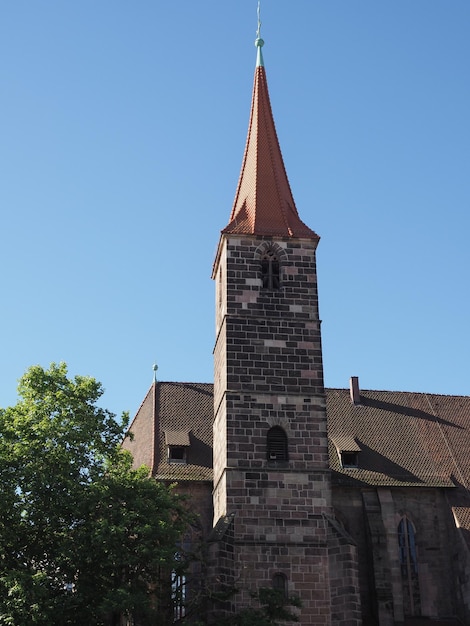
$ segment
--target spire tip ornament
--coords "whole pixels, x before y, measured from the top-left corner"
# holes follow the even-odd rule
[[[256,67],[264,67],[264,62],[262,52],[262,48],[264,44],[264,40],[261,37],[260,30],[261,32],[261,25],[262,23],[260,17],[260,0],[258,0],[258,6],[257,10],[258,20],[258,28],[257,26],[255,45],[258,51],[257,54],[257,60]]]

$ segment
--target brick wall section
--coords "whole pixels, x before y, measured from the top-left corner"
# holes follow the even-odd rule
[[[154,462],[155,442],[155,429],[157,425],[155,423],[155,400],[156,386],[153,384],[150,388],[128,430],[134,435],[132,440],[128,435],[124,440],[122,447],[130,452],[133,456],[133,466],[136,468],[146,465],[152,470]]]
[[[328,518],[328,536],[330,580],[331,619],[333,626],[357,626],[362,625],[357,553],[357,548],[353,540],[336,520]]]
[[[217,624],[217,618],[227,614],[233,612],[232,603],[233,599],[232,595],[237,587],[234,576],[235,571],[234,562],[234,533],[233,518],[225,516],[220,519],[214,530],[208,545],[206,576],[206,584],[210,593],[206,611],[211,623]]]
[[[282,573],[286,575],[288,582],[288,591],[290,595],[297,595],[301,597],[303,606],[299,612],[299,623],[315,626],[324,626],[331,623],[330,618],[330,593],[328,571],[328,557],[326,542],[320,540],[312,542],[288,543],[272,543],[248,544],[239,542],[235,544],[235,558],[238,563],[243,563],[243,567],[239,568],[239,585],[242,592],[235,597],[235,608],[251,605],[249,590],[272,586],[272,578],[277,573]]]
[[[364,508],[364,519],[367,535],[367,549],[369,553],[369,562],[372,567],[374,583],[373,593],[380,626],[394,626],[393,588],[392,587],[391,568],[386,537],[380,501],[376,490],[367,490],[362,493]]]
[[[316,242],[303,241],[275,242],[284,252],[281,273],[282,288],[277,291],[261,290],[260,267],[261,238],[230,239],[227,246],[225,287],[224,291],[226,302],[227,347],[226,360],[228,389],[268,393],[287,393],[324,396],[321,345],[315,258]]]
[[[213,510],[212,501],[212,484],[209,482],[195,481],[179,481],[175,488],[176,492],[188,497],[188,505],[192,512],[197,512],[199,524],[195,527],[198,534],[200,533],[204,539],[208,538],[212,529]]]
[[[342,488],[337,485],[333,485],[333,504],[335,517],[344,527],[355,543],[358,557],[358,574],[360,595],[360,599],[363,623],[367,625],[372,624],[376,624],[375,617],[375,607],[371,593],[369,581],[369,575],[373,570],[369,552],[366,542],[366,531],[364,521],[362,496],[360,489]]]
[[[280,572],[287,576],[290,593],[301,596],[303,604],[299,624],[330,626],[330,594],[327,531],[324,515],[331,512],[330,475],[328,465],[327,430],[315,261],[316,240],[268,240],[257,236],[237,237],[223,236],[219,250],[219,264],[213,273],[216,280],[216,343],[214,353],[215,380],[214,387],[214,522],[224,515],[234,513],[233,528],[234,537],[233,578],[240,581],[243,592],[235,597],[235,607],[239,608],[249,602],[249,591],[272,584],[273,575]],[[261,289],[260,258],[267,244],[276,247],[281,263],[281,290],[269,291]],[[288,436],[289,462],[278,463],[267,460],[266,437],[271,426],[281,426]]]

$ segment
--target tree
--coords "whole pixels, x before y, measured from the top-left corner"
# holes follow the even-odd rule
[[[128,422],[127,414],[120,423],[115,415],[96,405],[103,392],[100,383],[89,377],[68,378],[66,364],[52,364],[49,370],[32,366],[19,381],[19,400],[15,406],[0,410],[0,481],[3,489],[0,504],[0,624],[16,626],[36,625],[103,625],[116,623],[119,614],[133,615],[135,624],[165,623],[160,596],[163,589],[157,583],[162,571],[168,574],[176,567],[181,567],[181,554],[177,556],[175,547],[191,521],[184,500],[171,489],[150,478],[147,468],[132,470],[132,458],[120,447]]]
[[[296,596],[288,596],[283,592],[277,589],[262,587],[250,593],[253,602],[253,606],[248,606],[233,614],[223,617],[217,616],[215,620],[191,622],[194,626],[240,626],[280,626],[281,623],[290,622],[298,622],[298,615],[291,610],[291,606],[300,609],[302,605],[300,599]],[[236,594],[239,590],[235,588],[228,590],[224,593],[212,595],[212,601],[217,601],[217,595],[219,600],[225,602]]]

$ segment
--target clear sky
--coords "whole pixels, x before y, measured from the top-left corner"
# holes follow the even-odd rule
[[[0,194],[1,242],[0,407],[16,402],[16,382],[28,366],[66,360],[71,374],[93,375],[107,389],[101,404],[119,414],[124,409],[134,414],[152,381],[152,364],[157,361],[160,381],[211,381],[214,334],[214,288],[210,276],[219,232],[229,220],[246,138],[255,60],[256,0],[79,0],[4,1],[0,11]],[[300,216],[319,235],[318,270],[326,386],[347,387],[350,375],[359,375],[362,388],[470,394],[470,299],[468,283],[470,263],[470,2],[466,0],[283,0],[261,0],[263,49],[273,109],[284,159]]]

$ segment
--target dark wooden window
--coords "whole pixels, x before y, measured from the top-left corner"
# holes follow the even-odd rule
[[[261,258],[261,269],[262,285],[263,289],[276,290],[280,289],[280,266],[278,257],[272,249],[268,249]]]
[[[288,461],[288,441],[286,433],[281,427],[275,426],[268,431],[267,438],[267,461]]]

